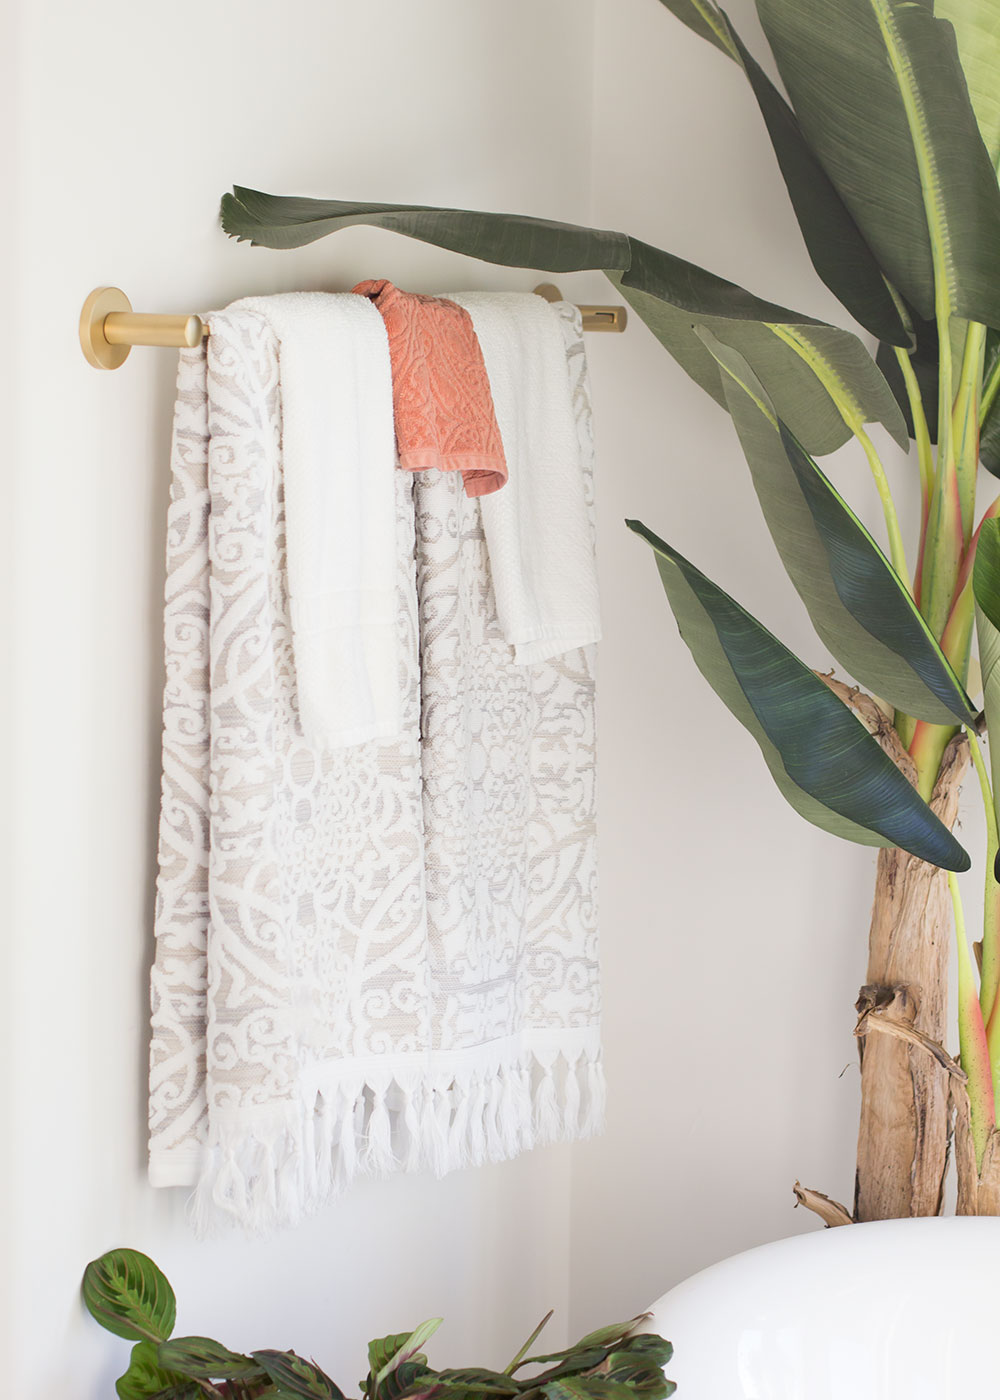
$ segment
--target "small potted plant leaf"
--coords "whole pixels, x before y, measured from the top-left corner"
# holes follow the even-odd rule
[[[101,1327],[133,1343],[129,1366],[115,1384],[120,1400],[261,1400],[347,1400],[344,1393],[314,1362],[289,1351],[267,1349],[241,1354],[203,1336],[173,1337],[177,1302],[168,1280],[151,1259],[134,1249],[113,1249],[87,1265],[81,1289],[86,1307]],[[672,1355],[672,1345],[656,1334],[635,1333],[645,1315],[592,1332],[570,1348],[545,1355],[527,1355],[552,1313],[545,1317],[502,1373],[483,1368],[432,1370],[422,1347],[442,1323],[440,1318],[430,1319],[411,1331],[374,1339],[368,1346],[369,1371],[361,1386],[362,1400],[665,1400],[676,1388],[662,1370]]]

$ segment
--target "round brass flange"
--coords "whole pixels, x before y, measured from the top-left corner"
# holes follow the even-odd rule
[[[104,334],[104,320],[110,313],[132,311],[130,300],[118,287],[100,287],[91,292],[84,302],[80,318],[79,333],[82,350],[87,360],[95,368],[116,369],[122,365],[130,352],[130,346],[110,343]]]

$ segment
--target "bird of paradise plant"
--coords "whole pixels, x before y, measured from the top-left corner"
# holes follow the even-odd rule
[[[995,793],[1000,776],[1000,497],[976,520],[978,465],[1000,477],[1000,0],[757,0],[757,10],[785,91],[773,84],[714,0],[661,0],[664,6],[717,50],[747,82],[757,102],[814,268],[851,316],[878,342],[875,357],[853,331],[770,303],[704,269],[626,235],[526,217],[424,207],[276,197],[238,187],[223,199],[223,225],[235,237],[274,248],[296,248],[350,224],[373,224],[498,264],[556,271],[601,268],[690,377],[731,415],[773,542],[823,644],[858,684],[851,686],[816,673],[676,549],[637,521],[628,524],[651,546],[679,629],[705,679],[757,742],[778,789],[803,817],[835,835],[880,849],[867,978],[858,1002],[863,1106],[854,1207],[850,1212],[816,1191],[799,1194],[830,1223],[939,1212],[954,1107],[961,1212],[1000,1213],[1000,894]],[[988,849],[978,973],[970,952],[955,874],[971,864],[951,829],[970,752],[987,810]],[[868,462],[884,516],[885,549],[874,539],[816,461],[853,438]],[[909,558],[874,423],[912,457],[921,501],[919,541]],[[946,923],[957,934],[960,1060],[945,1052]],[[973,628],[978,634],[984,700],[982,712],[967,693]],[[992,782],[979,737],[993,729]]]

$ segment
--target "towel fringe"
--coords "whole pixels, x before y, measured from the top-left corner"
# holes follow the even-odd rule
[[[605,1084],[600,1052],[584,1044],[573,1050],[517,1052],[488,1067],[479,1063],[429,1077],[421,1069],[379,1076],[379,1082],[343,1075],[299,1103],[261,1110],[254,1125],[231,1128],[220,1112],[215,1143],[206,1150],[203,1168],[189,1206],[194,1228],[202,1238],[239,1224],[254,1236],[296,1222],[336,1197],[358,1176],[383,1176],[394,1170],[429,1170],[439,1177],[457,1168],[506,1160],[533,1147],[592,1135],[603,1127]]]

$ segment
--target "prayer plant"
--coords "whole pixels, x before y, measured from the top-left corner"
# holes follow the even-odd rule
[[[1000,889],[995,879],[998,819],[978,736],[993,728],[993,785],[1000,771],[1000,497],[976,517],[978,466],[1000,477],[1000,0],[756,0],[784,91],[773,83],[713,0],[661,0],[666,9],[718,50],[718,82],[747,82],[766,128],[814,268],[866,336],[767,301],[705,269],[628,236],[519,215],[272,196],[239,187],[223,199],[223,226],[232,236],[275,248],[296,248],[351,224],[373,224],[495,263],[557,272],[601,268],[687,374],[731,415],[773,542],[824,646],[859,685],[819,675],[676,549],[637,521],[628,524],[651,547],[682,637],[708,683],[756,740],[778,789],[800,814],[826,831],[880,850],[867,979],[858,1001],[863,1107],[854,1208],[849,1211],[816,1192],[799,1194],[829,1222],[938,1213],[955,1111],[960,1211],[1000,1213],[1000,1135],[996,1130],[1000,1067]],[[987,812],[985,903],[978,983],[954,876],[971,862],[951,830],[970,749]],[[884,517],[884,543],[875,540],[816,461],[853,439],[868,462]],[[883,461],[893,443],[910,457],[912,487],[921,500],[921,533],[907,551]],[[949,925],[958,937],[960,1066],[943,1050]],[[978,632],[985,711],[967,694],[973,628]]]
[[[146,1255],[130,1249],[114,1249],[88,1264],[83,1278],[82,1295],[90,1314],[107,1330],[134,1343],[128,1368],[115,1384],[120,1400],[276,1400],[345,1400],[344,1392],[315,1364],[292,1351],[260,1350],[241,1355],[206,1336],[172,1337],[176,1316],[176,1299],[167,1278]],[[360,1382],[361,1400],[663,1400],[676,1389],[662,1371],[672,1354],[671,1344],[655,1334],[632,1334],[646,1316],[602,1328],[567,1349],[544,1355],[527,1355],[552,1313],[541,1322],[502,1373],[476,1367],[434,1371],[422,1348],[441,1324],[440,1317],[425,1322],[412,1331],[378,1338],[368,1344],[369,1374]],[[528,1378],[517,1374],[530,1366]]]

